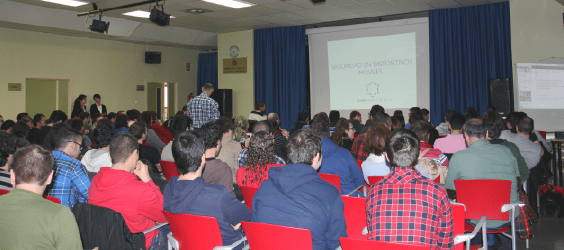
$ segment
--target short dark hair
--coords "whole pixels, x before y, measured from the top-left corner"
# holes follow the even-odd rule
[[[300,121],[304,122],[309,118],[310,114],[309,110],[300,110],[298,114],[298,121]]]
[[[369,113],[369,114],[373,116],[378,113],[385,113],[385,109],[380,105],[373,105]]]
[[[53,149],[58,150],[62,150],[67,147],[68,144],[74,140],[81,137],[79,133],[75,130],[66,126],[61,126],[60,129],[56,129],[52,136]],[[53,131],[53,128],[50,130]]]
[[[264,101],[261,101],[257,102],[255,106],[255,110],[259,110],[261,108],[266,106],[264,105],[266,105]]]
[[[462,129],[466,121],[465,116],[459,113],[456,113],[452,115],[448,122],[453,130],[458,130]]]
[[[60,110],[54,110],[51,115],[49,119],[50,122],[54,123],[59,121],[64,122],[66,122],[68,118],[65,112],[64,112]]]
[[[182,111],[187,111],[187,105],[185,105],[182,107]]]
[[[134,109],[133,110],[129,110],[128,113],[125,113],[128,115],[129,119],[134,120],[139,120],[139,119],[141,115],[141,114],[138,110]]]
[[[234,130],[234,126],[231,120],[225,117],[222,116],[213,122],[219,125],[221,130],[222,134],[226,133],[230,130],[232,131]]]
[[[130,133],[134,136],[137,140],[142,138],[143,134],[145,134],[147,129],[147,126],[145,122],[143,121],[136,121],[138,122],[134,122],[129,128]]]
[[[92,123],[96,122],[96,121],[99,117],[103,117],[103,115],[99,113],[97,113],[93,115],[92,118]]]
[[[534,122],[531,118],[527,117],[521,119],[518,124],[518,131],[522,133],[529,134],[530,134],[533,132],[534,128]]]
[[[511,130],[514,134],[515,133],[517,132],[516,127],[519,124],[520,120],[525,119],[523,118],[527,117],[527,114],[523,112],[511,112],[507,115],[506,119],[506,123],[508,123],[512,126]]]
[[[76,129],[74,130],[80,131],[84,126],[84,124],[82,120],[78,119],[72,119],[71,122],[71,128]]]
[[[10,167],[14,171],[15,179],[15,184],[31,184],[44,185],[53,169],[54,159],[51,152],[38,145],[31,145],[19,149],[15,152],[12,163]]]
[[[410,107],[410,111],[412,115],[416,113],[421,115],[421,108],[419,107],[412,107],[411,109]]]
[[[415,122],[424,120],[423,116],[422,115],[418,113],[415,113],[410,116],[409,117],[408,121],[411,127],[414,124]]]
[[[481,119],[475,118],[473,119],[467,120],[463,127],[464,131],[464,133],[470,137],[478,138],[479,139],[483,139],[485,138],[487,133],[487,129],[486,125]]]
[[[398,117],[394,116],[393,116],[389,119],[391,119],[391,124],[392,122],[391,126],[392,130],[397,129],[404,128],[405,125],[403,124],[402,123]],[[403,116],[402,117],[403,119]]]
[[[177,115],[171,119],[169,121],[169,128],[174,137],[186,131],[187,127],[189,129],[192,124],[192,119],[186,115],[182,114]]]
[[[120,114],[116,116],[115,125],[115,129],[119,129],[125,127],[127,128],[128,126],[128,119],[129,119],[127,115],[123,114]]]
[[[326,115],[322,115],[319,114],[315,115],[310,126],[313,131],[317,136],[325,138],[330,138],[331,134],[330,132],[329,123]]]
[[[111,120],[112,119],[116,118],[117,114],[113,112],[111,112],[107,115],[107,119]]]
[[[90,114],[87,112],[81,112],[79,115],[79,119],[82,120],[83,120],[90,117]]]
[[[46,149],[51,150],[55,150],[56,148],[55,143],[55,139],[59,137],[61,133],[61,130],[65,129],[68,130],[72,130],[72,128],[66,123],[56,123],[58,124],[54,124],[45,137],[43,141],[43,145]],[[78,131],[75,132],[78,134]]]
[[[204,87],[204,91],[214,90],[214,85],[213,85],[210,83],[206,83],[205,85],[204,83],[203,89]]]
[[[17,149],[17,145],[16,138],[12,137],[7,137],[5,138],[0,138],[0,167],[4,167],[7,163],[9,155],[13,155]]]
[[[391,121],[389,115],[388,115],[385,113],[377,113],[373,115],[372,123],[371,121],[372,126],[382,123],[388,125],[386,126],[390,126]]]
[[[201,164],[201,159],[204,154],[206,149],[204,141],[200,134],[196,132],[192,131],[184,131],[174,138],[172,146],[172,154],[176,164],[178,171],[181,175],[197,171]]]
[[[486,110],[483,115],[483,124],[484,122],[487,128],[489,138],[496,139],[498,139],[501,135],[502,130],[506,127],[501,116],[497,111],[491,110]]]
[[[100,119],[97,124],[97,127],[103,125],[107,125],[111,127],[112,127],[112,123],[111,120],[104,118],[102,119]]]
[[[14,127],[15,126],[15,122],[12,120],[7,120],[5,121],[4,121],[0,127],[1,130],[7,130]]]
[[[37,124],[40,123],[41,123],[42,118],[45,117],[43,114],[39,113],[35,115],[33,119],[33,126],[36,127],[37,127]]]
[[[140,117],[141,118],[137,120],[145,122],[146,126],[149,128],[150,128],[153,122],[151,111],[145,111],[141,113]]]
[[[464,115],[467,121],[468,120],[476,118],[480,118],[479,117],[478,113],[474,107],[469,107],[465,110]]]
[[[253,126],[252,133],[256,133],[260,131],[265,131],[270,133],[272,128],[271,129],[271,124],[267,121],[259,121]]]
[[[205,144],[205,149],[211,149],[217,147],[218,143],[218,141],[222,141],[223,133],[221,133],[221,129],[219,125],[218,125],[213,122],[208,122],[201,126],[199,132]]]
[[[321,155],[322,150],[321,139],[319,136],[310,129],[300,129],[292,134],[289,138],[285,147],[287,155],[287,163],[304,163],[309,165],[313,165],[313,160],[317,154]]]
[[[411,129],[417,136],[420,141],[429,142],[429,138],[430,132],[434,128],[432,124],[431,123],[427,121],[422,120],[420,121],[415,122],[411,128]]]
[[[377,155],[377,156],[381,155],[385,152],[386,140],[389,134],[390,134],[390,130],[383,124],[377,124],[377,125],[370,127],[368,130],[364,140],[364,146],[363,151],[367,153],[371,153]]]
[[[112,130],[111,125],[103,124],[98,126],[97,126],[95,130],[93,132],[93,137],[97,147],[102,148],[108,146],[113,136],[114,135]]]
[[[395,167],[412,167],[416,165],[420,152],[420,142],[417,136],[413,131],[405,129],[399,129],[391,132],[386,141],[386,151],[388,158],[390,162],[390,166]]]
[[[112,164],[123,163],[132,155],[134,151],[139,149],[139,145],[137,141],[133,135],[126,133],[119,133],[114,136],[110,142],[109,151],[110,157],[112,160]]]
[[[22,112],[24,113],[19,113],[17,116],[17,117],[16,121],[20,121],[24,116],[29,116],[28,113]]]
[[[430,113],[428,109],[424,108],[422,109],[421,110],[421,115],[424,117],[428,115],[430,114],[428,113]]]
[[[26,122],[22,121],[18,121],[15,125],[12,130],[12,134],[16,135],[18,137],[27,138],[27,136],[31,128],[29,126]]]
[[[456,113],[457,113],[456,111],[452,110],[447,110],[445,113],[445,118],[447,122],[450,120],[451,116],[455,114]]]
[[[280,127],[277,119],[268,119],[267,121],[270,125],[271,130],[267,132],[274,134],[275,134],[279,128]]]
[[[349,117],[350,120],[354,119],[359,116],[361,116],[361,113],[359,111],[355,110],[351,112],[349,116]]]
[[[102,97],[98,94],[94,94],[93,97],[93,99],[98,98],[102,99],[100,98]]]
[[[340,117],[340,112],[336,110],[331,110],[333,111],[330,111],[329,117],[330,123],[336,124],[338,121]]]

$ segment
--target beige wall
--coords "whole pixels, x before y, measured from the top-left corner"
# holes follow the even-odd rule
[[[18,112],[22,112],[25,106],[24,98],[26,92],[8,92],[8,83],[25,83],[25,77],[35,77],[71,79],[69,103],[73,101],[80,94],[85,94],[89,97],[88,108],[93,102],[92,97],[96,92],[102,96],[102,101],[108,108],[108,112],[131,109],[146,110],[146,92],[136,92],[136,85],[144,85],[148,82],[177,82],[177,110],[187,103],[187,95],[192,92],[196,93],[197,64],[198,51],[172,47],[140,45],[116,41],[58,35],[28,31],[0,28],[0,50],[2,57],[0,61],[0,99],[3,103],[0,107],[0,113],[5,119],[15,119]],[[144,64],[144,51],[162,51],[162,64]],[[186,63],[191,63],[191,72],[186,72]]]
[[[218,34],[218,88],[223,89],[233,89],[233,118],[241,115],[248,117],[250,111],[254,110],[254,30],[249,30],[247,31],[236,32],[230,33]],[[240,52],[237,58],[247,57],[247,73],[231,74],[223,74],[223,59],[232,58],[229,54],[229,48],[233,45],[239,46]]]

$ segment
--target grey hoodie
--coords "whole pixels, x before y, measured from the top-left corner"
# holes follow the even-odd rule
[[[100,169],[102,167],[111,167],[112,165],[111,159],[109,156],[109,152],[104,150],[94,149],[93,149],[86,152],[81,161],[82,164],[85,165],[86,169],[90,172],[92,172],[97,173]]]

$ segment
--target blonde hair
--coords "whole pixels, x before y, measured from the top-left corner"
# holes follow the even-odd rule
[[[240,142],[243,133],[243,129],[248,129],[249,124],[248,119],[243,116],[238,116],[235,120],[234,124],[235,128],[233,132],[233,136],[235,139],[235,141]]]

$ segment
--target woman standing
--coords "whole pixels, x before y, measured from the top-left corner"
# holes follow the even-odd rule
[[[88,112],[87,111],[85,104],[87,103],[87,96],[83,94],[80,95],[75,99],[73,109],[71,114],[71,118],[74,119],[79,119],[80,113],[84,112]]]
[[[90,110],[90,115],[92,119],[96,114],[108,115],[107,114],[107,110],[105,105],[101,104],[101,97],[99,94],[95,94],[93,97],[95,103],[91,105]]]

